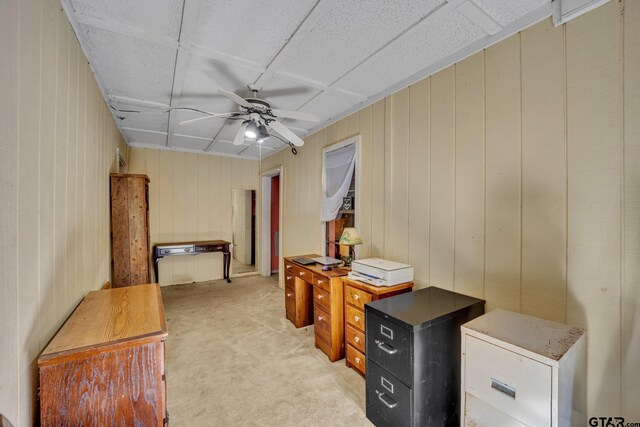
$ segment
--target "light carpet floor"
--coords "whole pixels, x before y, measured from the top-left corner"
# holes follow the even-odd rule
[[[344,359],[331,364],[324,354],[314,346],[313,326],[297,329],[285,317],[283,289],[278,288],[276,278],[251,277],[235,278],[230,285],[223,281],[216,281],[163,287],[162,292],[169,335],[166,342],[166,370],[170,424],[176,426],[372,426],[365,416],[365,383],[363,378],[345,366]]]

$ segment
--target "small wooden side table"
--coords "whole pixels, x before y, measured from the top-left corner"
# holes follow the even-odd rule
[[[343,276],[344,293],[345,331],[346,365],[352,368],[363,376],[366,374],[365,339],[365,325],[364,304],[373,301],[412,291],[414,285],[412,281],[392,286],[376,286]]]

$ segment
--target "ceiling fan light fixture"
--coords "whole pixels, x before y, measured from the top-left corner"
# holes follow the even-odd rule
[[[265,125],[261,123],[258,126],[257,142],[261,143],[262,142],[266,140],[270,135]]]
[[[245,130],[245,135],[247,138],[254,139],[258,136],[259,132],[259,128],[257,124],[253,120],[248,123],[247,124]]]

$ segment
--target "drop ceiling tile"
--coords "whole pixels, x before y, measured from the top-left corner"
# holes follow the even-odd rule
[[[263,158],[263,159],[275,153],[278,150],[264,147],[260,147],[256,145],[253,145],[240,154],[244,156],[250,157],[256,159]]]
[[[316,2],[316,0],[283,0],[273,1],[251,0],[203,0],[194,33],[194,44],[265,65],[269,63],[285,43]]]
[[[203,115],[194,112],[178,110],[173,110],[171,118],[174,124],[172,128],[175,133],[198,137],[202,137],[213,138],[227,121],[226,119],[218,118],[210,118],[180,125],[179,123],[190,119],[203,117]]]
[[[160,115],[154,114],[126,113],[121,113],[117,112],[117,117],[124,117],[124,120],[119,121],[122,127],[140,129],[153,131],[166,132],[167,128],[168,114],[164,114]]]
[[[314,88],[282,78],[277,77],[273,77],[266,82],[258,96],[264,99],[274,108],[289,110],[296,110],[310,99],[319,93],[319,89]]]
[[[127,142],[131,144],[143,144],[165,146],[166,144],[167,138],[166,134],[132,129],[124,129],[125,134],[127,138]]]
[[[107,96],[121,96],[167,104],[169,103],[173,78],[176,50],[124,35],[88,26],[82,25],[88,44],[88,48],[96,65],[95,70],[106,87]]]
[[[321,118],[325,120],[335,116],[354,105],[353,98],[333,91],[327,91],[322,93],[300,108],[300,111],[312,113],[319,115]],[[317,124],[306,121],[292,120],[289,119],[282,122],[286,125],[301,129],[309,129]],[[293,129],[295,133],[299,133],[299,130]]]
[[[196,138],[180,135],[173,135],[171,143],[172,146],[178,148],[185,148],[193,150],[204,150],[211,142],[211,138],[206,139],[204,138]]]
[[[362,64],[334,85],[339,88],[372,96],[401,81],[439,61],[468,45],[486,36],[486,33],[453,8],[443,8],[401,37],[378,54]]]
[[[332,4],[328,7],[322,9],[323,13],[312,26],[303,28],[304,33],[294,36],[303,38],[296,41],[295,47],[280,68],[284,71],[328,84],[332,83],[412,25],[416,23],[445,0],[367,1],[322,0]]]
[[[483,9],[489,15],[500,24],[504,26],[533,11],[548,4],[550,0],[529,0],[525,1],[521,0],[517,1],[511,0],[472,0],[476,5]]]
[[[106,21],[112,21],[142,30],[151,34],[178,40],[183,4],[183,0],[138,0],[134,1],[126,0],[70,0],[73,8],[77,14]]]
[[[218,90],[227,90],[244,97],[251,93],[246,85],[255,81],[260,75],[259,71],[231,65],[220,61],[196,55],[193,55],[187,67],[181,93],[180,105],[189,105],[193,104],[203,106],[207,105],[218,109],[222,108],[226,111],[215,111],[219,112],[238,111],[237,105],[219,93]]]
[[[247,147],[244,145],[236,146],[230,143],[223,141],[216,141],[211,147],[208,151],[208,153],[215,154],[215,153],[230,154],[236,155]]]

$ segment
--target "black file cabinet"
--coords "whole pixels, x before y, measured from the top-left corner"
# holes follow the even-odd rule
[[[377,426],[459,426],[460,384],[460,326],[484,313],[485,301],[434,287],[430,287],[365,304],[367,372],[366,377],[366,416]]]

